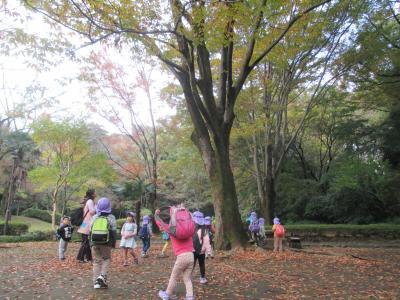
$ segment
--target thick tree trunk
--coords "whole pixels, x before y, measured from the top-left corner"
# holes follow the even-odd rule
[[[241,219],[238,207],[238,203],[235,184],[233,174],[231,168],[229,156],[229,151],[227,147],[221,144],[216,144],[217,151],[215,159],[205,164],[211,167],[207,168],[211,186],[214,203],[214,206],[216,218],[216,248],[219,249],[226,250],[241,247],[245,244],[246,238],[241,222]]]

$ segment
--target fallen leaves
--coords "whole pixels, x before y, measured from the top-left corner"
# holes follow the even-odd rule
[[[219,253],[216,259],[206,259],[206,273],[209,283],[203,286],[199,284],[199,271],[197,265],[192,276],[197,299],[287,299],[310,298],[371,298],[392,299],[399,298],[400,254],[399,249],[368,249],[314,247],[302,252],[286,251],[282,253],[274,253],[270,251],[237,251],[229,253]],[[79,264],[75,258],[79,245],[72,243],[67,252],[67,258],[64,262],[57,259],[57,244],[53,242],[23,243],[19,248],[0,248],[0,270],[4,284],[0,287],[0,298],[9,298],[94,299],[157,299],[158,290],[165,289],[174,263],[174,256],[169,252],[169,258],[160,259],[156,256],[160,252],[161,244],[153,243],[150,257],[141,259],[139,265],[135,265],[131,257],[129,267],[123,267],[123,255],[119,249],[113,250],[109,279],[110,289],[95,292],[92,285],[92,266],[88,264]],[[177,293],[182,299],[185,294],[184,284],[178,283]]]

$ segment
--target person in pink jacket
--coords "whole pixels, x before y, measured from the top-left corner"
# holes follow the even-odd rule
[[[96,214],[96,206],[94,201],[96,197],[96,193],[94,189],[88,189],[84,198],[83,221],[79,228],[77,232],[82,234],[82,239],[79,251],[77,256],[77,260],[81,263],[92,261],[92,254],[90,246],[89,237],[92,221],[93,216]]]
[[[186,296],[185,300],[194,300],[193,291],[193,286],[191,278],[194,262],[193,250],[194,252],[192,236],[184,240],[178,239],[171,235],[170,237],[174,254],[177,257],[172,271],[166,291],[161,290],[158,294],[161,299],[165,300],[169,300],[174,298],[173,294],[175,289],[178,276],[182,276],[186,289]],[[161,219],[160,214],[159,208],[155,213],[155,220],[157,225],[161,231],[165,231],[169,232],[169,225]]]

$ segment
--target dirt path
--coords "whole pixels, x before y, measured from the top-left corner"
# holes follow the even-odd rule
[[[400,249],[396,248],[381,249],[377,248],[327,248],[314,246],[305,252],[296,252],[288,251],[281,254],[275,254],[269,251],[248,251],[231,255],[220,255],[217,259],[207,260],[208,285],[202,286],[198,283],[199,275],[197,267],[194,273],[195,294],[197,299],[314,299],[318,298],[393,299],[400,299]],[[87,264],[78,264],[74,258],[79,245],[75,243],[71,244],[67,253],[69,257],[63,263],[56,258],[57,246],[55,242],[38,242],[36,243],[23,243],[4,248],[0,247],[0,270],[1,276],[0,299],[157,299],[157,291],[166,286],[174,260],[171,252],[169,258],[160,259],[156,257],[161,245],[157,244],[152,246],[152,254],[149,258],[141,260],[139,266],[134,266],[122,267],[122,256],[118,249],[113,252],[113,260],[109,277],[110,289],[99,291],[93,289],[91,278],[91,266]],[[177,294],[183,299],[184,293],[184,285],[178,284]]]

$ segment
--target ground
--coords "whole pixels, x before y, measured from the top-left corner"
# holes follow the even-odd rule
[[[202,286],[198,283],[199,275],[197,266],[193,276],[196,299],[319,299],[323,298],[370,299],[400,299],[400,248],[393,246],[386,248],[355,248],[325,247],[315,244],[305,248],[303,252],[287,251],[278,254],[268,251],[251,249],[245,252],[227,253],[219,253],[216,258],[207,260],[207,276],[209,284]],[[1,276],[0,299],[157,299],[157,291],[165,288],[174,262],[171,251],[168,258],[157,258],[161,246],[160,242],[153,244],[150,257],[141,260],[139,265],[122,266],[122,256],[119,249],[113,250],[113,259],[109,279],[110,288],[106,290],[94,290],[91,279],[91,264],[80,264],[74,259],[80,244],[72,243],[69,248],[67,260],[62,262],[57,259],[57,242],[34,242],[15,244],[0,244],[0,272]],[[180,283],[176,291],[181,300],[184,296],[184,286]]]

